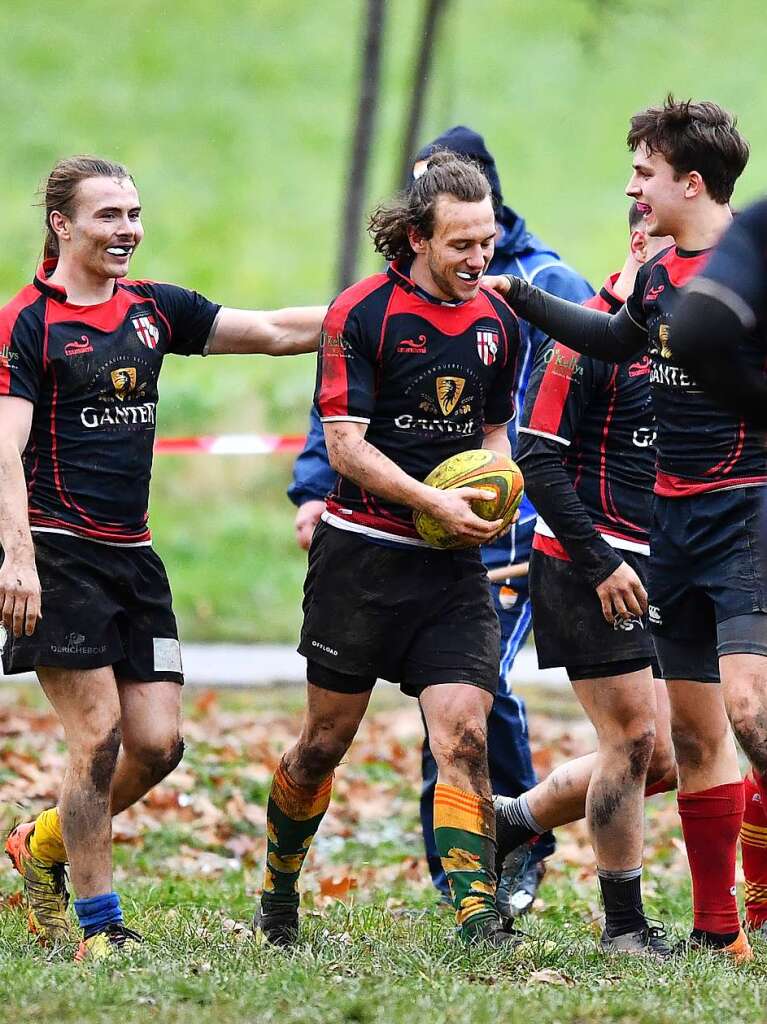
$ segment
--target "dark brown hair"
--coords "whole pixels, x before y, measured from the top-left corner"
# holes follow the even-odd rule
[[[94,177],[104,177],[133,180],[132,176],[125,166],[99,157],[83,155],[77,155],[57,161],[41,189],[41,204],[45,209],[45,218],[46,232],[44,246],[44,259],[54,258],[59,255],[58,239],[51,227],[50,219],[52,212],[57,211],[69,217],[73,216],[79,186],[82,181]]]
[[[407,190],[399,193],[391,201],[376,208],[370,218],[368,228],[376,250],[388,261],[413,256],[408,237],[408,228],[414,229],[423,239],[430,239],[434,232],[436,203],[440,195],[447,195],[464,202],[480,202],[490,195],[490,187],[487,179],[478,164],[451,151],[437,150],[429,156],[426,170]]]
[[[649,155],[657,151],[668,161],[677,176],[695,171],[701,175],[709,195],[717,203],[724,204],[729,202],[737,179],[745,168],[749,157],[749,145],[736,128],[737,119],[717,104],[710,102],[676,101],[670,93],[662,106],[648,108],[632,116],[627,139],[628,147],[634,152],[644,142]]]

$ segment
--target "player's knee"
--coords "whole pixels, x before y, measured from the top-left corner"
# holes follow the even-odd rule
[[[736,737],[746,755],[753,766],[762,774],[767,773],[767,722],[762,714],[752,715],[748,713],[740,714],[731,712],[731,724]]]
[[[713,752],[710,744],[697,734],[685,723],[672,723],[672,740],[677,764],[682,768],[699,769]]]
[[[82,737],[71,751],[71,761],[76,770],[87,775],[92,786],[100,793],[108,793],[112,782],[121,743],[121,730],[119,724],[115,724],[109,728],[97,731],[86,737]]]
[[[655,729],[653,723],[627,737],[626,747],[628,758],[629,773],[632,779],[636,781],[645,779],[652,759],[655,746]]]
[[[471,777],[487,772],[487,734],[485,721],[468,720],[453,728],[430,733],[430,744],[437,764],[463,768]]]
[[[294,749],[291,761],[291,774],[307,780],[318,780],[325,777],[335,770],[348,749],[349,744],[343,736],[322,736],[303,741]]]
[[[177,733],[172,736],[146,740],[133,747],[128,751],[134,760],[139,762],[154,784],[158,783],[175,769],[183,758],[184,748],[184,741]]]

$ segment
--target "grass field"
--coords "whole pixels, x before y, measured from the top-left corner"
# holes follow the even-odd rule
[[[703,955],[661,965],[599,954],[596,947],[600,916],[590,849],[582,825],[563,830],[534,914],[524,925],[531,939],[519,953],[465,951],[455,940],[450,911],[439,905],[426,879],[417,814],[420,724],[414,704],[386,689],[379,693],[347,762],[337,773],[333,802],[306,864],[301,945],[290,956],[255,943],[249,925],[260,885],[264,843],[264,806],[271,771],[299,725],[299,690],[223,695],[188,691],[187,757],[170,779],[115,823],[117,881],[130,923],[144,934],[147,942],[117,966],[78,969],[71,962],[72,948],[45,952],[27,938],[18,899],[18,879],[5,864],[0,872],[0,1021],[43,1019],[67,1022],[267,1022],[286,1024],[357,1022],[550,1022],[565,1024],[629,1021],[638,1024],[755,1024],[763,1019],[767,948],[760,948],[755,964],[737,970]],[[0,694],[0,824],[5,825],[52,802],[63,763],[57,725],[35,691],[5,688]],[[673,796],[648,801],[646,904],[681,937],[690,928],[689,887]],[[568,696],[527,691],[537,766],[544,771],[563,758],[589,749],[590,734]]]
[[[228,2],[167,0],[160,8],[146,0],[121,8],[86,0],[65,10],[56,0],[6,0],[0,46],[0,117],[3,123],[0,290],[7,297],[28,280],[40,249],[40,214],[33,206],[33,190],[58,155],[95,150],[123,159],[135,170],[145,207],[146,243],[134,262],[135,275],[185,282],[230,305],[268,306],[327,300],[332,294],[356,81],[362,0]],[[625,240],[626,123],[631,112],[673,89],[680,95],[708,95],[737,110],[754,153],[736,197],[741,202],[763,189],[767,176],[766,78],[767,24],[758,0],[701,1],[691,6],[621,0],[453,0],[433,73],[422,141],[459,121],[482,129],[497,158],[507,197],[537,231],[596,283],[620,262]],[[291,541],[292,508],[284,498],[290,461],[236,458],[221,466],[211,460],[173,458],[157,464],[152,514],[158,548],[168,559],[185,635],[191,639],[294,639],[304,558]],[[159,429],[165,435],[232,430],[302,431],[311,395],[313,360],[304,357],[286,362],[170,360],[163,374]],[[389,0],[382,100],[369,193],[370,203],[390,192],[399,160],[398,146],[413,60],[419,4]],[[363,270],[377,266],[368,246]]]

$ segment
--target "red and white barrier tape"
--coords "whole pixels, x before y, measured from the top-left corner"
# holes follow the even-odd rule
[[[244,455],[282,453],[298,453],[303,449],[306,439],[304,435],[238,434],[225,434],[194,437],[162,438],[156,440],[154,451],[159,454],[191,454]]]

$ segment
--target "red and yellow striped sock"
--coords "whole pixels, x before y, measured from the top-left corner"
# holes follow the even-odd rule
[[[744,779],[745,810],[740,834],[745,885],[746,922],[750,928],[758,928],[767,921],[767,814],[760,789],[749,772]]]
[[[67,855],[62,836],[60,819],[57,806],[44,811],[36,818],[34,828],[29,839],[29,846],[30,852],[34,858],[48,865],[67,862]]]
[[[267,805],[267,853],[263,890],[265,902],[271,904],[286,903],[297,906],[299,898],[297,882],[305,858],[313,838],[330,803],[333,775],[328,777],[315,787],[299,786],[289,775],[282,761],[275,774]]]
[[[497,915],[495,904],[496,880],[494,870],[495,848],[495,816],[491,800],[438,782],[435,789],[434,804],[434,831],[436,847],[446,874],[456,912],[456,921],[465,937],[470,937],[481,923]]]

